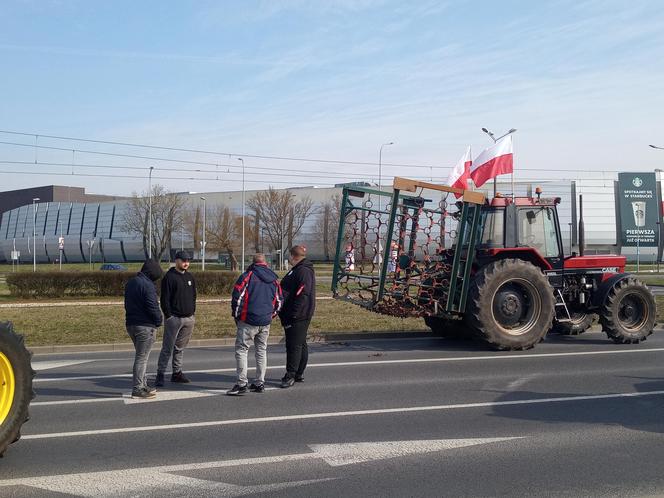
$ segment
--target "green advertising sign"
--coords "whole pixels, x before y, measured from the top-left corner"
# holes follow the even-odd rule
[[[659,201],[656,177],[655,173],[645,172],[647,173],[619,173],[618,188],[619,204],[620,236],[621,246],[632,247],[638,246],[645,247],[657,247],[659,212]]]

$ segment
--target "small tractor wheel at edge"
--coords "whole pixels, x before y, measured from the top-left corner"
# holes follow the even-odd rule
[[[656,303],[653,295],[646,285],[632,277],[627,277],[615,283],[608,293],[600,309],[600,323],[604,332],[616,343],[622,344],[638,343],[646,339],[648,335],[652,334],[656,319]]]
[[[32,386],[33,378],[35,374],[31,367],[31,353],[25,348],[23,336],[16,334],[13,330],[11,322],[2,322],[0,326],[0,457],[4,453],[8,446],[19,439],[21,427],[29,418],[28,410],[30,402],[34,397],[34,392]]]

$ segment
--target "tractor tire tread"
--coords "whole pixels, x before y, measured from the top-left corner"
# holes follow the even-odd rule
[[[601,305],[599,321],[603,330],[612,341],[617,344],[637,344],[646,340],[648,336],[652,334],[656,321],[656,308],[655,299],[651,291],[644,283],[637,279],[632,277],[628,277],[615,283],[609,292],[604,303]],[[619,294],[630,287],[636,288],[637,292],[642,293],[642,297],[648,299],[650,317],[648,321],[640,332],[636,335],[630,334],[623,330],[617,320],[614,305],[619,296]]]
[[[517,259],[504,259],[489,264],[482,268],[475,277],[471,285],[468,314],[469,322],[476,337],[494,350],[504,350],[521,351],[531,349],[543,340],[552,325],[554,316],[554,293],[549,281],[540,269],[530,263]],[[537,289],[541,290],[542,308],[541,329],[531,334],[527,333],[522,336],[507,336],[501,333],[487,314],[487,310],[492,308],[491,298],[488,294],[493,280],[515,273],[528,274],[528,277],[537,280],[536,285]]]

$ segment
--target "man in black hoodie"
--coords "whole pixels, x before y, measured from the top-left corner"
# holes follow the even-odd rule
[[[156,288],[156,282],[163,274],[161,267],[155,260],[147,259],[143,265],[140,272],[126,283],[125,292],[126,328],[135,348],[135,358],[133,368],[133,383],[132,398],[154,398],[157,390],[148,385],[146,379],[146,372],[148,357],[156,337],[156,330],[162,323],[162,316],[159,306]]]
[[[161,291],[161,307],[165,317],[163,343],[158,362],[156,382],[156,387],[164,386],[164,374],[172,355],[172,371],[171,382],[180,383],[190,383],[189,379],[182,373],[183,351],[192,336],[195,321],[194,317],[196,306],[196,288],[194,278],[188,271],[190,258],[188,253],[184,251],[178,251],[175,255],[175,266],[168,271],[162,280]]]
[[[286,374],[282,379],[281,388],[287,388],[293,386],[295,382],[302,382],[304,378],[304,373],[308,360],[307,331],[315,309],[316,291],[315,275],[313,265],[306,257],[306,248],[298,245],[291,248],[289,261],[293,267],[283,279],[281,283],[284,301],[282,308],[279,314],[285,333],[287,355]]]

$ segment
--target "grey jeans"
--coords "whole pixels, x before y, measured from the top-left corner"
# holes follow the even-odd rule
[[[133,390],[136,391],[147,388],[146,373],[148,358],[156,337],[156,328],[145,326],[127,326],[127,331],[135,347],[135,358],[133,368]]]
[[[162,375],[167,367],[169,360],[172,355],[172,373],[182,372],[183,352],[189,341],[193,332],[195,321],[194,316],[186,317],[181,317],[171,316],[164,322],[164,333],[162,346],[158,362],[157,373]]]
[[[251,325],[241,321],[236,321],[237,331],[235,346],[235,351],[236,365],[238,380],[238,385],[245,386],[248,382],[247,376],[248,362],[248,351],[253,341],[255,348],[256,373],[255,380],[255,384],[263,384],[265,379],[265,373],[267,366],[267,341],[269,334],[270,325],[260,326]]]

